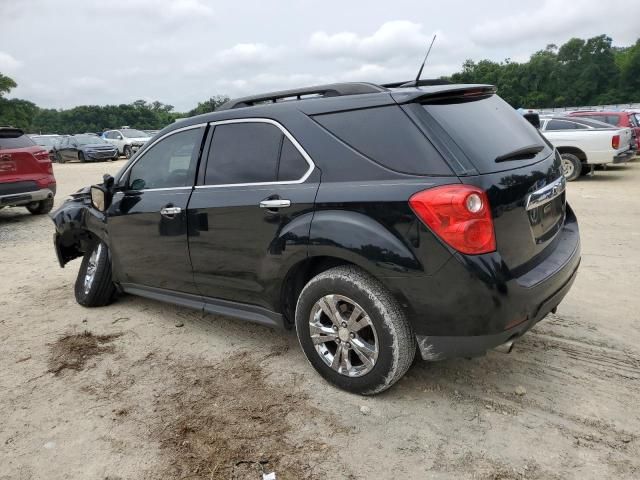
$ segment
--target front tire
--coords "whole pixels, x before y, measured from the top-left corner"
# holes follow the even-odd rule
[[[582,164],[579,158],[573,154],[567,153],[563,153],[561,156],[562,166],[564,175],[567,181],[573,181],[579,177],[581,173],[582,168]]]
[[[79,161],[84,163],[86,160],[84,153],[81,150],[78,154],[78,157]]]
[[[125,146],[123,150],[124,155],[127,159],[131,158],[132,154],[132,150],[130,146]]]
[[[60,153],[61,152],[56,152],[55,154],[55,158],[57,163],[61,164],[65,163],[65,159],[64,158]]]
[[[96,307],[108,305],[112,300],[115,293],[115,287],[112,280],[112,272],[110,258],[107,245],[99,240],[92,248],[85,253],[78,274],[75,284],[75,298],[78,303],[86,307]]]
[[[26,207],[29,212],[34,215],[40,215],[48,213],[52,210],[54,203],[53,198],[47,198],[47,199],[27,205]]]
[[[354,266],[339,266],[326,271],[311,279],[301,292],[296,306],[296,326],[299,342],[308,360],[323,378],[344,390],[364,395],[377,394],[389,388],[405,374],[413,362],[416,345],[411,326],[397,301],[378,280]]]

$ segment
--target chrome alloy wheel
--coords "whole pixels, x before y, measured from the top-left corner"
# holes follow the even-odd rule
[[[574,173],[575,167],[573,163],[569,160],[564,158],[562,158],[562,167],[564,175],[567,178],[571,177]]]
[[[309,320],[310,334],[313,343],[318,354],[327,365],[340,374],[349,377],[358,377],[369,373],[374,367],[378,357],[379,345],[375,327],[368,315],[356,302],[344,296],[338,295],[326,295],[318,300],[312,308]]]
[[[97,247],[93,251],[89,259],[86,270],[84,281],[84,293],[88,294],[94,281],[99,260],[101,256],[102,252],[102,243],[99,243]]]

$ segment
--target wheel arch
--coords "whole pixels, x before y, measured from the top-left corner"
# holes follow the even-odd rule
[[[573,146],[559,146],[561,147],[556,147],[557,151],[561,154],[566,153],[575,155],[583,164],[588,162],[587,156],[585,152],[578,148]]]

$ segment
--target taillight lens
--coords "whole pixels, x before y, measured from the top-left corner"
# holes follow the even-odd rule
[[[612,137],[612,141],[611,144],[613,149],[618,149],[620,145],[620,137],[619,135],[615,135]]]
[[[49,154],[46,150],[42,150],[34,153],[33,154],[34,157],[39,163],[44,164],[46,169],[47,173],[52,174],[53,170],[50,157],[49,158]]]
[[[445,185],[416,193],[409,200],[409,204],[418,217],[437,235],[450,246],[462,253],[469,254],[479,254],[488,253],[496,250],[495,234],[488,199],[484,191],[476,187],[465,185]]]

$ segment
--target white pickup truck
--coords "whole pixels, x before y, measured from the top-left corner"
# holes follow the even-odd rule
[[[618,128],[598,121],[576,117],[569,117],[553,116],[553,117],[540,117],[540,131],[556,148],[561,155],[564,174],[569,182],[579,177],[581,173],[593,172],[595,165],[604,165],[612,163],[623,163],[632,158],[635,152],[632,148],[633,139],[631,128]]]

